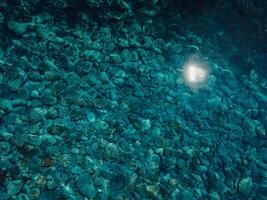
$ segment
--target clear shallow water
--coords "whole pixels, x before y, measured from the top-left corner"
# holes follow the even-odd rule
[[[213,4],[208,1],[192,1],[188,3],[176,3],[164,1],[84,1],[79,3],[70,1],[41,1],[4,1],[0,3],[0,27],[1,31],[0,72],[0,199],[40,199],[44,200],[79,199],[222,199],[265,199],[267,188],[266,172],[267,168],[266,117],[267,93],[264,63],[266,62],[264,3],[251,1]]]

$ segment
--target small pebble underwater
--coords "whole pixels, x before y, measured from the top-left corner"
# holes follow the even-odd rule
[[[0,0],[0,200],[165,200],[267,200],[267,4],[265,0],[75,0]]]

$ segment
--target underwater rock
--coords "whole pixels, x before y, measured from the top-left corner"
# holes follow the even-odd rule
[[[51,190],[57,187],[57,183],[58,184],[54,177],[53,177],[50,175],[49,174],[46,178],[46,185],[49,190]]]
[[[222,105],[222,102],[220,97],[216,97],[209,99],[207,102],[207,108],[212,111],[216,112],[220,112],[220,109]]]
[[[255,96],[257,100],[261,103],[266,105],[267,103],[267,95],[260,93],[256,93]]]
[[[94,101],[94,105],[98,108],[102,109],[106,107],[108,103],[109,102],[105,99],[101,98],[95,98]]]
[[[261,136],[265,136],[266,135],[266,131],[263,125],[259,123],[259,124],[256,128],[256,130],[257,134]]]
[[[238,185],[238,189],[241,194],[245,197],[248,198],[251,193],[253,185],[252,179],[251,177],[247,177],[242,179],[241,179]]]
[[[42,142],[42,138],[40,136],[31,134],[26,134],[28,135],[24,135],[23,140],[25,142],[34,146],[40,146]]]
[[[184,159],[179,158],[178,160],[177,158],[177,167],[181,168],[179,169],[184,169],[186,165],[186,163]]]
[[[134,150],[133,146],[127,142],[128,141],[122,138],[120,138],[118,142],[116,144],[118,149],[120,153],[128,155],[132,155],[131,154]]]
[[[111,61],[115,64],[119,64],[123,61],[122,60],[119,54],[115,53],[113,53],[110,55]]]
[[[201,174],[205,173],[208,169],[205,165],[200,165],[199,167],[198,165],[197,171]]]
[[[47,80],[51,81],[55,81],[59,79],[60,79],[60,74],[56,71],[46,71],[44,74],[44,78]]]
[[[123,63],[121,64],[127,63],[131,61],[132,55],[129,49],[124,49],[121,53],[121,58]]]
[[[26,100],[28,100],[30,96],[29,91],[25,88],[19,88],[17,92],[17,96],[18,100],[13,101],[13,104],[16,108],[17,107],[16,105],[20,104],[18,103],[14,103],[14,102],[18,102],[20,98],[21,101]],[[25,106],[27,104],[26,102]]]
[[[109,83],[109,78],[107,73],[105,72],[101,72],[100,75],[100,77],[99,77],[102,84],[106,84]]]
[[[195,198],[193,194],[194,193],[188,190],[184,190],[181,195],[182,199],[183,200],[194,200]]]
[[[19,179],[11,181],[7,184],[7,191],[10,196],[17,195],[15,194],[19,193],[23,186],[23,181]]]
[[[96,117],[94,113],[92,112],[88,112],[87,114],[87,118],[90,123],[92,123],[96,122]]]
[[[99,51],[91,50],[85,50],[83,56],[84,54],[85,58],[91,60],[89,61],[100,63],[102,59],[103,58],[101,53]]]
[[[265,182],[263,183],[257,184],[256,189],[257,193],[261,196],[266,198],[267,196],[267,183]]]
[[[152,198],[156,198],[160,188],[160,184],[156,184],[154,185],[150,185],[146,186],[146,189],[149,194]]]
[[[151,126],[151,123],[149,119],[143,119],[142,121],[141,119],[140,126],[141,130],[144,131],[150,130]]]
[[[105,54],[110,54],[115,51],[116,47],[114,42],[106,41],[104,43],[103,41],[102,47],[104,55]]]
[[[43,76],[37,71],[30,71],[32,72],[28,72],[28,76],[29,80],[36,82],[42,81],[43,80]]]
[[[258,150],[258,157],[259,155],[258,159],[259,157],[263,162],[267,163],[267,147],[263,147]]]
[[[35,186],[36,185],[35,183],[31,181],[27,181],[24,185],[24,189],[29,197],[31,198],[29,199],[38,199],[38,198],[40,195],[40,189]]]
[[[116,71],[114,74],[115,77],[118,78],[125,78],[126,76],[126,74],[123,70],[119,69],[117,70]]]
[[[110,41],[112,38],[112,34],[110,29],[108,28],[101,28],[100,31],[100,37],[101,41],[110,42]]]
[[[2,141],[4,142],[0,142],[0,154],[3,155],[7,155],[9,152],[11,148],[11,146],[8,142]]]
[[[64,132],[65,131],[65,127],[61,125],[55,124],[51,125],[47,127],[47,132],[53,135],[58,135]]]
[[[82,174],[82,170],[83,171],[80,166],[75,166],[71,168],[71,173],[79,175]]]
[[[228,186],[223,182],[218,182],[216,186],[216,191],[221,194],[223,194],[230,190]]]
[[[88,174],[81,174],[83,175],[79,175],[76,181],[76,184],[77,188],[81,194],[90,199],[94,198],[96,195],[96,191],[93,180],[92,176],[91,176]]]
[[[6,85],[11,91],[15,91],[19,89],[26,80],[27,79],[27,75],[25,71],[20,68],[15,68],[15,70],[14,71],[10,71],[6,73],[5,72],[4,81]]]
[[[0,195],[2,199],[3,200],[9,200],[9,198],[8,194],[4,191],[0,191]]]
[[[112,143],[110,143],[105,147],[106,155],[107,159],[116,160],[119,158],[119,152],[116,145]]]
[[[73,72],[68,72],[70,73],[66,73],[64,76],[64,80],[66,81],[67,85],[79,85],[81,83],[81,79],[80,78],[77,74]]]
[[[119,38],[117,42],[118,46],[122,48],[128,48],[129,46],[129,41],[127,39]]]
[[[30,200],[30,198],[27,194],[23,193],[19,193],[17,197],[18,199],[19,200]]]
[[[212,191],[208,193],[208,196],[210,200],[221,200],[219,193],[215,191]]]
[[[93,127],[97,130],[104,130],[108,129],[109,125],[108,123],[102,120],[97,120],[93,125]]]
[[[97,81],[97,79],[95,75],[96,74],[90,73],[86,76],[85,81],[86,81],[91,85],[95,85]]]
[[[49,106],[54,105],[57,103],[57,98],[53,96],[51,91],[47,90],[46,90],[41,94],[40,99],[40,100],[43,104],[47,105],[51,105]]]
[[[12,21],[7,23],[9,29],[13,31],[17,34],[20,35],[26,32],[27,30],[28,29],[33,27],[35,25],[32,23],[28,23],[14,22]]]
[[[246,120],[243,120],[242,124],[245,129],[249,135],[251,135],[255,136],[256,134],[256,121],[254,120],[252,120],[248,118],[244,119]]]
[[[45,117],[48,119],[54,119],[58,117],[58,111],[55,107],[51,107],[47,110],[47,114],[46,112]]]
[[[9,99],[0,98],[0,109],[5,110],[3,111],[11,112],[13,109],[12,101],[8,100]]]
[[[266,171],[267,171],[267,164],[261,161],[259,161],[255,164],[257,164],[258,168],[263,170]]]
[[[56,82],[52,85],[52,92],[54,96],[60,96],[63,92],[66,87],[66,85],[64,81],[61,80]]]
[[[49,58],[47,58],[43,60],[41,64],[41,67],[38,67],[38,68],[41,73],[45,73],[45,71],[59,71],[58,67],[56,66],[58,65],[56,65],[54,60]]]
[[[155,144],[155,146],[162,148],[163,147],[166,145],[166,139],[162,136],[158,135],[160,136],[155,136],[153,139],[153,140]]]
[[[225,82],[225,83],[229,88],[233,88],[233,89],[238,87],[237,84],[237,79],[236,79],[234,74],[229,70],[222,70],[221,74],[222,78]]]
[[[42,121],[43,118],[41,114],[39,113],[34,112],[30,112],[29,115],[29,122],[33,124],[37,124],[35,123]]]

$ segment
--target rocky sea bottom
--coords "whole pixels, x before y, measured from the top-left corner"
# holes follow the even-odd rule
[[[0,75],[0,199],[25,200],[29,199],[56,200],[112,199],[117,200],[144,199],[156,199],[160,200],[173,199],[189,200],[252,199],[262,200],[267,198],[267,142],[266,138],[267,118],[267,109],[266,80],[253,71],[247,76],[241,76],[231,71],[231,63],[221,62],[211,59],[207,61],[209,68],[209,75],[206,81],[195,88],[189,87],[183,79],[182,67],[187,58],[184,53],[189,48],[201,51],[201,43],[197,46],[191,45],[201,37],[194,35],[189,41],[187,36],[177,37],[175,42],[150,36],[138,23],[131,24],[116,35],[109,26],[100,27],[86,31],[81,28],[69,27],[65,24],[50,25],[45,15],[30,23],[9,22],[7,29],[16,34],[6,46],[1,48]]]

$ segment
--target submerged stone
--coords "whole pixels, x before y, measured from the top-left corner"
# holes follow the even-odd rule
[[[104,130],[108,129],[109,125],[108,123],[102,120],[97,120],[93,125],[96,130]]]
[[[42,138],[40,136],[32,134],[28,134],[23,137],[23,141],[34,146],[40,146],[42,142]]]
[[[209,99],[207,103],[207,105],[208,109],[212,111],[219,112],[222,105],[222,102],[220,97],[216,97]]]
[[[105,151],[106,151],[106,155],[107,159],[115,159],[115,160],[119,158],[119,153],[116,145],[112,143],[110,143],[106,146]]]
[[[63,133],[65,129],[65,127],[61,125],[56,124],[48,126],[47,131],[47,132],[51,134],[56,135]]]
[[[95,188],[93,179],[91,175],[87,174],[81,174],[83,175],[79,175],[76,181],[76,184],[77,188],[81,194],[90,199],[95,197],[96,195],[96,190]]]
[[[88,112],[87,114],[87,118],[90,123],[94,123],[96,121],[96,117],[94,113],[92,112]]]
[[[194,193],[188,190],[184,190],[186,191],[183,191],[181,197],[182,195],[182,200],[195,200],[195,198],[193,194]]]
[[[247,177],[242,179],[241,179],[238,185],[238,189],[241,194],[245,197],[248,198],[251,193],[253,185],[252,179],[251,177]]]
[[[8,22],[7,24],[9,29],[13,30],[16,34],[20,35],[26,32],[27,29],[33,27],[33,24],[32,23],[28,23],[12,22]]]
[[[30,198],[27,194],[23,193],[19,193],[21,194],[18,194],[17,198],[19,199],[17,200],[30,200]]]
[[[160,185],[158,184],[154,184],[156,185],[148,185],[146,188],[147,191],[151,197],[156,198],[160,188]]]
[[[102,59],[102,55],[99,51],[93,50],[85,50],[83,55],[88,59],[89,59],[94,62],[98,62],[99,63]]]
[[[5,74],[4,79],[6,80],[4,80],[7,86],[11,91],[15,91],[19,89],[26,80],[27,79],[27,75],[25,71],[24,70],[20,68],[16,68],[14,71],[10,71]]]
[[[51,92],[47,90],[41,94],[40,99],[41,102],[46,105],[55,105],[57,102],[57,98],[53,96]]]
[[[0,142],[0,154],[5,155],[7,155],[9,152],[11,148],[11,146],[8,142],[2,141],[4,142]]]
[[[149,119],[144,119],[141,121],[141,125],[139,126],[141,126],[141,130],[146,131],[150,129],[151,127],[151,123]]]
[[[19,179],[11,181],[7,184],[7,190],[8,194],[12,196],[17,194],[18,193],[19,193],[23,186],[23,181]]]
[[[7,99],[0,98],[0,109],[1,109],[5,111],[11,112],[13,109],[12,101]]]

